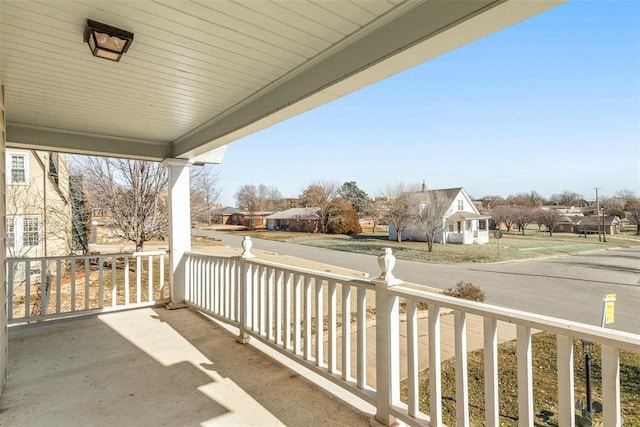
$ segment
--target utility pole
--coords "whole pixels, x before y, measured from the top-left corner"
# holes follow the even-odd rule
[[[598,193],[599,188],[598,187],[594,187],[596,192],[596,219],[598,230],[598,235],[599,241],[603,241],[602,240],[599,215],[600,215],[600,211]]]
[[[602,213],[602,224],[603,238],[603,242],[607,242],[606,238],[606,234],[605,215],[605,209],[603,206]]]

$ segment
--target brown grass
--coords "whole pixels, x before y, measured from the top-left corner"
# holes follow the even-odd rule
[[[533,334],[532,340],[535,426],[557,426],[557,382],[556,337],[550,333]],[[516,342],[512,341],[499,345],[498,368],[500,426],[516,426],[518,418]],[[621,408],[624,425],[635,426],[640,425],[640,354],[621,350],[620,359]],[[469,408],[471,425],[484,425],[484,357],[482,349],[468,354]],[[445,425],[456,425],[455,408],[456,399],[455,390],[455,362],[453,358],[442,362],[442,380],[443,414]],[[585,400],[585,377],[584,354],[580,340],[574,340],[575,392],[576,399]],[[602,394],[601,381],[601,359],[599,346],[595,346],[592,362],[592,393],[593,401],[601,401]],[[429,386],[428,369],[419,374],[420,395],[419,399],[421,412],[429,413]],[[407,390],[406,381],[402,385],[402,397],[406,402]],[[601,414],[597,414],[593,416],[596,422],[602,421]]]

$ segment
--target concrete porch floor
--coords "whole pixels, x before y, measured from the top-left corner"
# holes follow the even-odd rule
[[[134,310],[75,319],[50,321],[40,325],[15,326],[9,329],[9,357],[8,380],[0,406],[0,426],[245,426],[288,425],[295,426],[328,425],[368,426],[370,416],[336,398],[296,372],[287,368],[250,345],[238,345],[233,334],[189,309],[169,311],[162,308]]]

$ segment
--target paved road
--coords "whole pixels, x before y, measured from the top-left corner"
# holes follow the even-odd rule
[[[580,255],[487,264],[441,265],[399,260],[394,271],[395,276],[409,282],[422,284],[441,289],[452,287],[461,280],[479,285],[486,293],[488,303],[550,316],[596,325],[600,323],[602,308],[602,299],[605,294],[614,293],[618,296],[615,306],[615,323],[607,326],[616,329],[640,334],[640,247],[587,253]],[[375,256],[338,251],[254,238],[254,248],[365,272],[375,278],[379,273]],[[220,232],[193,230],[221,240],[227,245],[240,248],[242,237]]]

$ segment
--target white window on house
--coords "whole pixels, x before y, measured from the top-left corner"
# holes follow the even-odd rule
[[[457,203],[457,209],[460,211],[464,210],[464,201],[462,200],[458,200]]]
[[[22,234],[23,241],[22,246],[38,246],[40,239],[40,222],[38,217],[25,217],[23,220],[23,236]]]
[[[454,230],[454,225],[451,223],[449,223],[448,230],[449,228],[449,232],[453,232]]]
[[[6,219],[6,246],[9,248],[13,248],[15,245],[15,227],[14,218],[10,217],[9,217],[7,218]]]
[[[466,230],[470,231],[472,229],[472,225],[471,220],[466,220]]]
[[[42,224],[42,220],[41,216],[14,216],[12,217],[7,217],[6,228],[6,245],[8,249],[18,251],[28,248],[40,246],[42,236],[41,232]]]
[[[7,184],[27,184],[28,180],[28,155],[25,153],[15,153],[7,152],[6,163]]]

